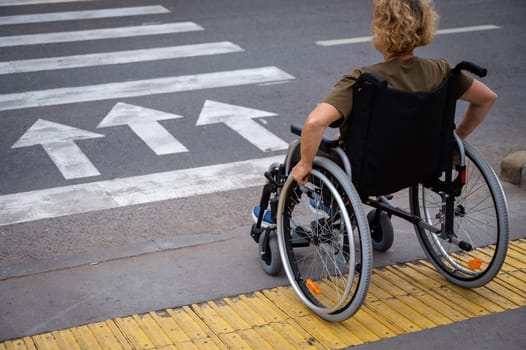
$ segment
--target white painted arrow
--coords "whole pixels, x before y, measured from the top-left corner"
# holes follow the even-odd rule
[[[91,132],[65,125],[48,121],[39,118],[11,148],[16,148],[27,147],[35,145],[41,145],[62,174],[65,179],[72,179],[100,175],[99,172],[77,145],[74,140],[79,140],[104,137],[104,135]]]
[[[127,125],[158,155],[188,152],[188,149],[182,144],[162,126],[157,122],[163,120],[183,118],[182,116],[142,107],[119,102],[113,108],[109,113],[99,124],[97,128]]]
[[[278,137],[253,120],[254,118],[276,116],[277,114],[260,110],[208,100],[206,100],[196,124],[198,126],[219,123],[223,123],[232,129],[264,152],[287,149],[288,144]]]

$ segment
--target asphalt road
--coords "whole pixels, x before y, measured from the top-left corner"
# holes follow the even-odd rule
[[[39,34],[191,22],[203,29],[194,31],[166,34],[13,46],[4,47],[0,52],[0,60],[11,63],[33,59],[171,47],[228,41],[243,51],[140,62],[17,73],[0,75],[0,93],[11,98],[16,94],[18,105],[31,100],[27,92],[48,92],[48,106],[1,110],[0,166],[0,194],[10,196],[8,203],[27,201],[31,207],[36,200],[18,194],[49,189],[63,189],[80,183],[95,186],[104,181],[262,158],[284,154],[282,150],[266,152],[224,123],[197,125],[207,101],[264,111],[270,116],[254,118],[255,127],[264,128],[286,143],[293,139],[287,128],[293,122],[300,123],[340,76],[352,68],[380,60],[381,56],[367,43],[332,46],[318,46],[317,41],[368,36],[370,9],[360,1],[303,1],[300,6],[294,1],[249,2],[243,1],[202,1],[198,3],[158,1],[167,13],[110,18],[2,25],[2,35],[8,37],[19,36],[18,43],[29,34]],[[88,205],[98,199],[99,193],[68,197],[60,204],[67,209],[47,215],[24,218],[16,225],[5,206],[0,260],[4,264],[74,254],[88,250],[137,243],[153,239],[168,239],[176,235],[227,231],[248,223],[250,207],[257,197],[259,189],[242,190],[245,195],[240,196],[234,192],[209,194],[204,197],[151,203],[148,198],[133,207],[118,204],[113,210],[90,211],[107,208]],[[442,17],[440,28],[446,29],[495,24],[499,29],[438,35],[432,45],[416,52],[421,55],[446,57],[452,62],[470,60],[488,68],[489,74],[485,80],[500,96],[490,118],[470,139],[498,170],[503,155],[526,148],[523,93],[525,85],[524,17],[526,11],[521,1],[471,1],[441,1],[437,5]],[[226,72],[225,82],[236,71],[272,66],[294,78],[282,81],[210,88],[168,93],[150,93],[146,88],[140,91],[141,96],[114,98],[108,84],[155,80],[168,77],[196,76],[217,72]],[[69,127],[91,135],[74,142],[99,175],[81,174],[71,178],[53,162],[50,153],[38,144],[14,148],[38,120],[60,125],[58,133]],[[186,152],[157,155],[128,125],[98,126],[120,103],[170,114],[175,118],[154,122],[186,148]],[[4,16],[49,12],[86,11],[96,9],[114,9],[150,5],[140,1],[79,2],[33,5],[0,8]],[[52,97],[58,89],[92,86],[103,95],[92,101],[64,103],[64,94],[54,101]],[[137,184],[131,184],[125,191],[146,191]],[[69,156],[55,155],[64,164]],[[67,96],[83,96],[77,89]],[[69,210],[80,215],[60,216]],[[51,220],[33,221],[44,216]],[[46,214],[50,206],[48,202],[43,209]],[[47,200],[45,191],[40,198]]]
[[[28,17],[18,17],[20,24],[0,23],[0,63],[7,62],[0,74],[0,213],[0,282],[10,299],[9,316],[18,313],[21,324],[10,335],[63,327],[67,322],[82,323],[118,314],[122,315],[267,287],[286,281],[268,278],[258,270],[254,244],[246,237],[251,220],[250,209],[259,196],[259,182],[220,192],[213,189],[195,197],[199,183],[189,189],[190,193],[171,200],[142,187],[152,178],[136,183],[139,177],[175,172],[188,184],[197,173],[208,173],[213,166],[284,155],[282,144],[295,138],[287,131],[290,123],[300,123],[342,74],[356,67],[379,61],[382,57],[369,43],[323,46],[318,41],[369,36],[370,7],[367,1],[277,1],[205,0],[197,2],[120,0],[1,6],[6,0],[0,2],[0,18],[47,13],[155,6],[154,12],[107,18],[28,22]],[[484,80],[500,97],[487,121],[470,138],[498,171],[502,157],[511,152],[526,149],[526,120],[524,116],[526,81],[525,19],[526,5],[523,1],[470,0],[462,2],[447,0],[436,2],[441,16],[440,29],[473,28],[454,33],[438,35],[431,46],[416,50],[420,56],[446,57],[452,63],[467,59],[488,68],[489,76]],[[21,300],[13,297],[18,282],[26,292],[32,284],[23,285],[24,276],[39,279],[51,272],[103,262],[127,263],[153,253],[175,254],[177,263],[169,259],[136,276],[130,270],[115,272],[136,281],[152,275],[131,289],[151,285],[178,272],[188,280],[200,281],[181,288],[176,296],[166,299],[166,288],[142,300],[140,294],[126,293],[120,296],[117,287],[96,295],[87,287],[80,295],[72,293],[35,311],[19,310],[34,294],[27,292]],[[158,49],[200,44],[220,45],[224,52],[192,53],[171,58],[147,58],[133,62],[63,68],[70,56],[84,55],[78,60],[87,64],[89,55],[108,53],[111,59],[118,51],[141,50],[123,56],[158,55]],[[513,237],[523,237],[525,194],[506,184],[506,191],[516,204],[510,208]],[[90,189],[112,181],[128,186],[115,189],[140,199],[94,206],[101,194]],[[129,123],[104,125],[110,115],[122,115],[130,107],[136,117],[162,116],[135,129]],[[377,264],[419,257],[410,246],[398,242],[391,254],[378,257]],[[138,34],[109,38],[100,29],[133,27],[137,30],[165,30],[164,34]],[[137,130],[154,130],[167,136],[169,147],[165,154]],[[223,120],[212,122],[218,110],[223,117],[236,112],[246,115],[244,128],[234,128]],[[264,128],[275,137],[274,148],[261,145],[255,135]],[[42,142],[42,130],[53,130],[53,137],[67,134],[66,139]],[[41,60],[55,57],[57,66],[43,70]],[[154,276],[160,265],[171,269],[169,276]],[[238,265],[255,265],[239,277],[235,270]],[[48,283],[80,284],[69,276]],[[45,200],[40,210],[33,208],[35,197]],[[403,238],[412,230],[398,222]],[[81,40],[83,35],[101,35],[100,39]],[[33,67],[14,74],[10,70],[25,66]],[[221,287],[216,290],[206,287],[212,280]],[[103,279],[91,281],[93,288],[105,283]],[[186,29],[173,29],[175,23],[186,23]],[[71,196],[80,186],[88,193]],[[21,210],[12,209],[20,203],[30,203]],[[60,37],[44,34],[74,32]],[[221,284],[210,277],[223,275]],[[219,179],[226,170],[222,169],[214,175]],[[59,195],[50,198],[49,191],[58,191]],[[52,291],[41,285],[52,300]],[[185,247],[184,254],[174,248]],[[61,196],[60,205],[52,203]]]

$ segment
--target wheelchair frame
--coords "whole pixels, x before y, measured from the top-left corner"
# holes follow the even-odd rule
[[[411,186],[409,192],[410,212],[390,205],[391,195],[367,196],[359,195],[351,181],[352,177],[351,163],[339,140],[323,139],[311,175],[311,188],[299,185],[288,175],[299,158],[299,142],[291,143],[283,164],[272,164],[265,174],[267,181],[262,190],[259,214],[250,234],[259,245],[260,265],[270,276],[279,273],[283,263],[288,279],[301,300],[319,316],[330,321],[342,321],[357,312],[365,300],[372,271],[372,249],[385,252],[392,243],[393,230],[390,218],[394,215],[413,224],[420,244],[431,262],[447,280],[462,287],[471,288],[478,287],[491,281],[499,271],[505,259],[508,243],[508,224],[506,199],[498,178],[485,159],[470,145],[454,134],[457,152],[456,164],[450,170],[444,171],[441,178],[422,184]],[[311,218],[303,211],[297,218],[307,217],[303,226],[292,224],[293,216],[303,197],[307,198],[307,205],[315,215]],[[318,260],[324,266],[303,268],[302,263],[307,260],[302,250],[320,248],[312,256],[312,261]],[[477,213],[479,209],[487,216],[495,215],[495,225],[478,222]],[[274,224],[263,228],[263,216],[266,208],[270,209]],[[483,197],[472,202],[468,201],[471,192],[481,189]],[[476,187],[471,188],[467,182],[472,180],[466,170],[475,173]],[[373,211],[366,218],[361,204],[372,207]],[[300,127],[292,126],[290,131],[301,136]],[[484,242],[478,224],[482,233],[487,231],[490,242]],[[380,242],[371,242],[371,235],[376,233]],[[470,235],[470,224],[476,227],[476,235]],[[326,206],[323,202],[325,197],[331,197]],[[476,210],[465,209],[473,203]],[[489,208],[476,208],[482,203]],[[432,201],[436,195],[436,203]]]

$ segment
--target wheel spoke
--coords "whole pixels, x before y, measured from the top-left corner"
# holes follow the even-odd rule
[[[307,184],[298,186],[290,179],[284,184],[278,207],[278,238],[285,271],[294,289],[303,302],[322,317],[331,321],[342,320],[356,312],[365,299],[369,283],[371,270],[370,241],[364,213],[361,208],[361,200],[343,172],[338,167],[327,169],[319,167],[312,171]],[[293,245],[292,231],[300,226],[302,235],[307,236],[308,246]],[[297,197],[295,188],[300,188],[303,194]],[[354,266],[361,266],[362,272],[356,271]],[[346,206],[352,201],[350,207]]]
[[[468,177],[461,194],[455,201],[454,232],[458,240],[469,243],[474,249],[467,253],[446,238],[446,233],[438,235],[419,227],[414,226],[421,244],[427,255],[436,268],[448,279],[457,284],[466,287],[478,287],[490,281],[498,272],[504,260],[507,248],[508,231],[507,220],[507,209],[504,196],[497,178],[483,157],[473,148],[469,145],[465,144]],[[443,209],[442,196],[423,186],[419,185],[419,190],[411,189],[411,209],[413,214],[421,216],[428,223],[440,228],[446,219]],[[497,249],[482,249],[479,247],[497,247]],[[491,256],[488,260],[487,252],[491,252]]]

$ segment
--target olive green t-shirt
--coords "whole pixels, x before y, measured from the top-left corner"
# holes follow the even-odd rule
[[[414,56],[406,60],[393,60],[380,63],[370,66],[359,68],[343,76],[335,85],[323,102],[330,104],[339,110],[344,117],[330,126],[333,127],[341,127],[344,123],[345,119],[351,114],[353,102],[353,87],[360,75],[364,72],[369,72],[377,74],[387,81],[389,87],[401,90],[414,92],[421,91],[430,91],[438,87],[448,74],[454,68],[444,59],[433,59]],[[474,79],[462,72],[459,81],[459,94],[458,99],[471,85]]]

